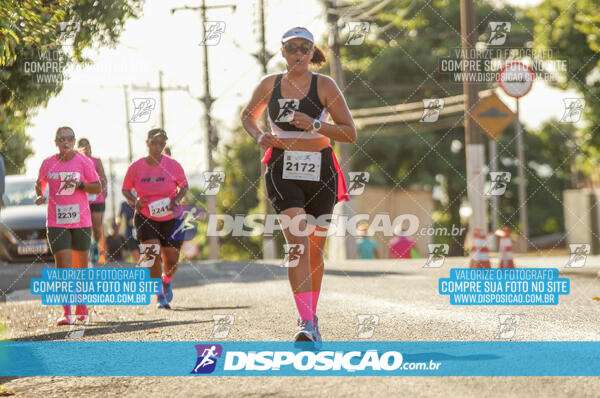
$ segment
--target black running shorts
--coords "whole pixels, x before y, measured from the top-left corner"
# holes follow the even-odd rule
[[[77,228],[47,227],[47,237],[51,251],[54,254],[59,251],[64,250],[89,251],[91,242],[91,227]]]
[[[266,188],[268,196],[275,210],[278,214],[289,208],[296,207],[304,208],[307,215],[312,215],[315,219],[323,215],[330,215],[337,200],[337,173],[334,162],[332,148],[328,147],[320,151],[321,158],[320,181],[315,181],[288,179],[283,179],[284,156],[284,150],[277,148],[273,148],[271,157],[265,175]]]
[[[104,212],[105,210],[105,204],[104,202],[101,202],[97,203],[91,203],[89,204],[91,212]]]
[[[149,240],[156,239],[160,240],[160,245],[163,247],[173,247],[179,249],[183,242],[170,239],[174,231],[175,225],[175,219],[164,221],[159,221],[148,218],[141,214],[136,212],[134,216],[134,224],[137,234],[137,238],[141,244]]]

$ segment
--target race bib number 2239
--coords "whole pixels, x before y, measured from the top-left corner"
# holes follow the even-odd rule
[[[80,213],[79,204],[74,204],[70,205],[56,205],[56,224],[72,224],[80,222]]]

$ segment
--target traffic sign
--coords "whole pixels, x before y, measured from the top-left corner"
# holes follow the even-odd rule
[[[504,66],[499,73],[498,80],[500,87],[510,96],[517,98],[519,98],[527,94],[531,88],[535,77],[535,73],[532,68],[520,62],[511,62]]]
[[[515,115],[500,99],[497,95],[493,94],[481,99],[471,112],[473,118],[484,131],[494,138],[514,121]]]

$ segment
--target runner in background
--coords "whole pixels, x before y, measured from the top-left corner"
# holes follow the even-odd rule
[[[325,53],[314,44],[313,35],[306,28],[296,27],[283,34],[281,53],[287,63],[287,73],[264,76],[241,115],[244,129],[267,151],[261,162],[268,164],[265,179],[267,193],[276,212],[293,220],[300,220],[298,224],[300,232],[308,229],[310,235],[296,236],[290,228],[282,228],[288,245],[303,245],[298,265],[287,269],[293,295],[300,317],[298,323],[299,330],[294,336],[294,341],[311,341],[320,344],[321,338],[316,311],[324,271],[323,250],[334,205],[340,201],[349,200],[344,178],[330,143],[330,139],[342,142],[356,142],[356,130],[344,97],[334,81],[327,76],[309,71],[309,63],[318,67],[325,63]],[[257,122],[267,108],[272,134],[261,131]],[[328,113],[334,122],[326,122]]]
[[[37,197],[35,203],[41,205],[48,202],[47,211],[47,237],[57,268],[87,268],[90,243],[92,221],[88,198],[88,194],[99,194],[101,190],[101,185],[93,164],[86,156],[74,150],[75,140],[74,131],[69,127],[59,127],[55,136],[55,143],[60,153],[43,160],[35,187]],[[73,324],[75,320],[71,313],[71,306],[67,303],[63,303],[63,316],[58,320],[57,325]],[[76,305],[76,319],[88,323],[88,313],[86,305]],[[48,199],[43,195],[46,185],[48,185]]]
[[[358,233],[357,243],[358,257],[361,259],[379,259],[380,257],[378,250],[376,241],[372,237],[372,233],[369,229],[369,225],[367,223],[363,223],[358,225],[357,229]]]
[[[123,252],[126,247],[126,240],[119,232],[119,227],[117,224],[113,224],[111,228],[111,234],[106,237],[106,252],[105,254],[106,258],[106,262],[116,263],[121,264],[124,260],[123,256]]]
[[[90,252],[91,262],[96,264],[103,253],[101,251],[99,247],[100,245],[104,248],[103,235],[103,217],[105,210],[105,200],[107,196],[107,180],[101,160],[92,156],[91,146],[88,139],[84,138],[80,138],[77,145],[79,151],[91,159],[97,173],[98,173],[102,187],[102,191],[98,194],[92,194],[88,195],[89,204],[92,216],[92,234],[93,240],[91,244]]]
[[[416,245],[415,241],[405,236],[406,230],[401,225],[397,225],[395,231],[395,237],[390,240],[389,245],[389,258],[413,258],[415,251],[414,249]]]
[[[122,201],[120,208],[119,216],[116,219],[116,224],[120,227],[122,221],[125,221],[125,232],[124,236],[126,240],[126,248],[129,253],[132,257],[132,262],[137,263],[140,257],[139,246],[139,242],[136,237],[136,232],[134,228],[134,220],[135,208],[126,201]],[[135,197],[135,190],[132,190],[133,193]]]
[[[171,281],[177,269],[180,249],[183,241],[171,239],[175,229],[175,218],[181,216],[180,202],[188,190],[188,183],[183,169],[179,163],[167,155],[161,154],[167,142],[167,133],[161,129],[153,129],[148,132],[147,139],[148,155],[134,162],[129,166],[123,182],[122,193],[131,205],[135,207],[134,223],[138,239],[145,248],[143,262],[152,260],[151,273],[152,278],[162,278],[162,292],[157,296],[158,308],[170,309],[169,303],[173,297]],[[161,263],[165,265],[161,276]],[[135,190],[136,194],[131,191]]]

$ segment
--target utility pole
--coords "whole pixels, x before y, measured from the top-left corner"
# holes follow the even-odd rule
[[[570,160],[571,187],[571,189],[577,189],[579,185],[579,180],[578,171],[575,154],[577,151],[577,146],[575,142],[575,138],[574,129],[572,124],[567,124],[567,137],[569,138],[568,143],[568,147],[571,153]]]
[[[127,162],[128,158],[122,158],[108,157],[109,169],[109,175],[107,183],[110,185],[110,198],[111,206],[113,221],[116,219],[117,215],[116,211],[117,201],[115,191],[115,184],[114,163],[123,163]]]
[[[164,110],[164,96],[163,79],[163,74],[162,70],[159,70],[159,90],[160,110],[160,114],[161,128],[165,129],[166,127],[165,123]]]
[[[117,86],[110,86],[102,85],[99,87],[103,88],[118,89],[122,89],[124,94],[125,108],[125,122],[127,134],[128,153],[128,157],[129,163],[132,163],[133,159],[132,146],[132,142],[131,138],[132,134],[130,125],[129,94],[129,88],[127,85]]]
[[[269,59],[274,55],[266,50],[265,21],[264,0],[259,0],[259,32],[261,47],[258,53],[252,55],[258,60],[262,67],[263,76],[267,74],[267,66]],[[263,234],[263,259],[268,260],[276,258],[275,241],[272,234]],[[265,183],[263,177],[260,180],[260,198],[261,206],[264,211],[266,217],[275,213],[267,197]],[[268,116],[267,111],[264,111],[262,119],[262,131],[266,131],[269,129]],[[261,177],[266,173],[266,165],[261,163]],[[261,158],[264,156],[264,150],[260,146]]]
[[[525,162],[523,135],[524,134],[519,117],[519,98],[516,98],[516,115],[515,120],[517,153],[518,161],[518,176],[519,180],[518,189],[519,214],[521,227],[522,231],[519,237],[520,249],[520,253],[525,253],[528,251],[529,233],[527,208],[526,193]]]
[[[112,219],[113,219],[111,226],[116,218],[115,192],[114,187],[114,178],[113,159],[109,157],[109,179],[110,183],[111,201]]]
[[[155,87],[147,85],[146,86],[132,85],[133,90],[155,91],[159,91],[160,113],[160,127],[164,129],[166,128],[165,123],[164,100],[164,91],[184,91],[189,92],[189,86],[177,86],[163,87],[163,74],[162,70],[159,70],[159,83],[158,87]]]
[[[491,232],[494,233],[498,228],[498,215],[500,211],[499,206],[499,195],[492,195],[490,199],[491,201]],[[497,143],[495,136],[494,138],[490,138],[488,143],[490,162],[490,166],[489,171],[494,172],[498,171],[498,166]],[[494,239],[492,241],[492,245],[491,250],[496,251],[498,247],[498,240],[494,235]]]
[[[339,15],[336,11],[337,4],[337,0],[326,0],[325,5],[327,12],[327,20],[330,30],[329,43],[331,72],[334,80],[342,91],[345,86],[344,76],[341,62],[339,28]],[[338,260],[357,258],[356,243],[353,235],[346,235],[340,239],[340,238],[332,236],[331,240],[337,240],[338,241],[330,246],[329,258]],[[336,146],[339,157],[339,163],[346,180],[349,181],[348,176],[348,169],[350,165],[350,146],[348,143],[336,142]],[[351,217],[353,212],[351,207],[350,202],[343,202],[336,207],[338,216],[346,216],[337,219],[339,229],[341,223],[345,223],[347,219]],[[345,225],[342,226],[346,230]]]
[[[128,159],[130,164],[132,163],[133,159],[132,149],[131,134],[132,136],[129,117],[130,114],[129,109],[129,100],[128,87],[125,85],[123,85],[124,94],[125,102],[125,110],[127,134],[128,146]]]
[[[466,153],[467,183],[467,194],[472,210],[472,214],[469,220],[469,232],[474,234],[475,228],[481,228],[487,236],[487,224],[486,203],[484,195],[484,175],[483,171],[484,161],[484,148],[482,136],[470,112],[478,101],[478,88],[476,82],[470,82],[463,77],[463,85],[465,112],[464,118]],[[477,39],[477,28],[474,4],[475,0],[460,0],[461,29],[461,42],[464,76],[469,76],[472,69],[471,61],[475,61],[477,57],[475,46]]]
[[[204,119],[204,125],[206,137],[206,160],[208,171],[213,171],[214,167],[214,162],[212,153],[218,142],[218,138],[213,130],[211,115],[211,109],[212,105],[215,100],[210,93],[209,63],[208,60],[208,46],[206,42],[207,37],[206,24],[206,15],[207,9],[228,8],[235,10],[236,5],[230,5],[206,6],[206,1],[202,0],[201,6],[197,7],[191,7],[187,6],[178,8],[171,9],[171,15],[177,11],[182,10],[189,10],[196,11],[200,9],[202,30],[202,40],[204,68],[203,74],[204,84],[204,93],[201,100],[204,105],[205,110]],[[216,261],[219,257],[219,241],[217,236],[208,236],[209,245],[210,259]],[[208,216],[216,214],[216,195],[206,195]]]

